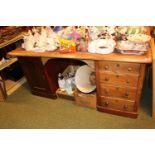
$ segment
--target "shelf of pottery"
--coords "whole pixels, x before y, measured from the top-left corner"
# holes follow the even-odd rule
[[[9,26],[11,27],[3,26],[5,27],[0,27],[1,36],[0,43],[0,101],[5,101],[8,95],[12,94],[17,88],[18,88],[26,81],[24,77],[21,69],[18,63],[18,62],[17,58],[11,58],[7,56],[7,53],[12,50],[16,49],[17,47],[21,46],[22,41],[23,37],[26,33],[27,32],[20,28],[22,27]]]

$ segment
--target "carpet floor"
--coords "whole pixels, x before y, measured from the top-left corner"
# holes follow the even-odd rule
[[[155,120],[152,119],[151,114],[151,92],[149,88],[143,88],[143,90],[138,118],[136,119],[118,116],[99,112],[94,109],[86,108],[75,105],[73,101],[62,99],[58,99],[54,100],[46,98],[36,96],[31,94],[30,89],[27,83],[26,83],[6,99],[8,100],[4,103],[0,103],[0,128],[3,129],[62,129],[103,129],[140,129],[155,128]]]

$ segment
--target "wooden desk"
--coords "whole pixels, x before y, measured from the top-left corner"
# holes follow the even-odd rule
[[[24,49],[20,48],[9,53],[10,56],[17,56],[22,67],[29,84],[30,84],[31,88],[33,94],[46,97],[56,98],[55,93],[58,87],[57,80],[57,74],[63,71],[66,66],[68,65],[70,61],[77,63],[78,60],[91,60],[94,62],[96,71],[97,100],[97,110],[99,111],[135,118],[138,116],[138,110],[145,72],[146,64],[151,63],[152,59],[151,50],[150,50],[143,55],[139,56],[129,55],[125,55],[115,52],[111,54],[106,55],[98,54],[94,54],[86,52],[79,52],[62,54],[60,51],[48,52],[38,53],[30,51],[25,51]],[[48,58],[46,62],[41,61],[42,58]],[[52,59],[56,57],[58,59]]]

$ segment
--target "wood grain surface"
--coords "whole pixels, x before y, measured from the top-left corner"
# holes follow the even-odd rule
[[[12,51],[8,53],[11,56],[18,56],[23,57],[21,56],[32,57],[45,57],[58,58],[62,58],[79,59],[97,60],[118,61],[125,62],[149,63],[153,62],[152,61],[152,58],[151,49],[147,51],[144,55],[136,56],[138,55],[124,55],[116,52],[112,52],[114,53],[103,55],[105,54],[94,54],[87,52],[80,52],[66,53],[64,54],[63,52],[62,54],[60,50],[54,51],[42,52],[25,51],[25,50],[21,48],[17,48],[17,49]]]

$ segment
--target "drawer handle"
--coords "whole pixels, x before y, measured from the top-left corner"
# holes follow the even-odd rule
[[[109,66],[107,65],[103,67],[105,68],[103,69],[108,70],[109,68]]]
[[[123,108],[125,112],[126,111],[128,110],[128,106],[126,105],[125,104]]]
[[[119,87],[116,87],[116,90],[119,90]]]
[[[132,68],[130,67],[128,67],[128,71],[132,71]]]
[[[109,104],[106,100],[104,103],[105,106],[108,106]]]
[[[109,81],[109,77],[108,79],[107,77],[103,80],[108,81]]]
[[[126,98],[130,95],[126,92],[124,96],[125,96]]]
[[[120,64],[116,64],[117,67],[120,67]]]
[[[121,76],[117,75],[115,76],[118,78]]]
[[[129,84],[130,83],[127,79],[126,83]]]

